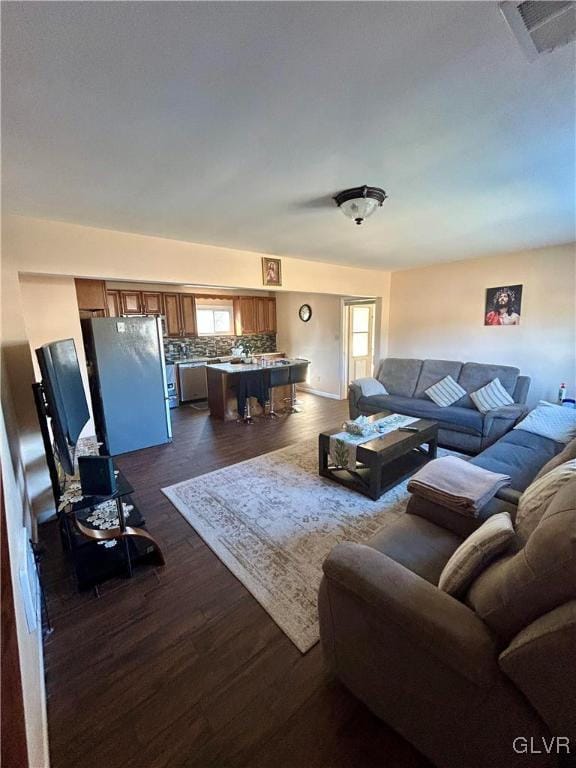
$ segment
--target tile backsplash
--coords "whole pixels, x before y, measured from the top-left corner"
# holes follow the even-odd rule
[[[175,361],[179,359],[197,357],[213,357],[230,355],[233,347],[237,346],[239,342],[245,340],[253,346],[254,353],[276,352],[276,333],[262,333],[241,336],[207,336],[183,338],[164,338],[164,344],[165,356],[168,361]]]

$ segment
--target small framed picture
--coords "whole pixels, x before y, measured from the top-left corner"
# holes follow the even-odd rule
[[[263,284],[266,286],[282,286],[281,277],[281,263],[280,259],[267,257],[262,257],[262,268]]]
[[[522,294],[523,285],[513,285],[486,289],[486,299],[484,321],[485,326],[520,325]]]

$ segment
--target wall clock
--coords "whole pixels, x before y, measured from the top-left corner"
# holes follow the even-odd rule
[[[311,318],[312,314],[312,310],[309,304],[303,304],[299,309],[298,313],[300,318],[304,322],[308,322]]]

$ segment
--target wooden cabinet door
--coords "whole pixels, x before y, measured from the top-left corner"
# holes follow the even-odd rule
[[[164,312],[166,320],[165,324],[167,336],[182,336],[182,330],[180,300],[178,294],[164,293]]]
[[[104,281],[87,279],[75,279],[75,284],[79,310],[107,310],[106,290]]]
[[[195,297],[191,294],[180,294],[179,297],[181,310],[182,330],[183,336],[193,336],[197,335],[196,312]]]
[[[120,294],[119,290],[107,290],[106,293],[108,313],[108,316],[113,317],[119,317],[122,313],[122,308]]]
[[[256,302],[254,297],[239,297],[239,302],[241,326],[241,333],[246,334],[257,333],[258,323]]]
[[[254,300],[256,309],[256,329],[258,333],[266,332],[268,328],[268,304],[267,299],[258,297]]]
[[[142,292],[142,309],[143,313],[148,314],[159,315],[163,314],[162,292]]]
[[[268,298],[268,331],[271,332],[276,333],[277,329],[276,312],[276,298]]]
[[[122,306],[122,310],[124,314],[142,314],[143,310],[142,303],[142,294],[138,291],[120,291]]]

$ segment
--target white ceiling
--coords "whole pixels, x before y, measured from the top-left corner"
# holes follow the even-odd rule
[[[3,190],[5,211],[95,226],[336,263],[396,269],[419,264],[575,240],[575,110],[573,45],[528,63],[512,37],[495,2],[260,2],[115,2],[12,2],[3,4]],[[384,187],[391,197],[361,228],[344,218],[329,199],[336,191],[365,183]]]

